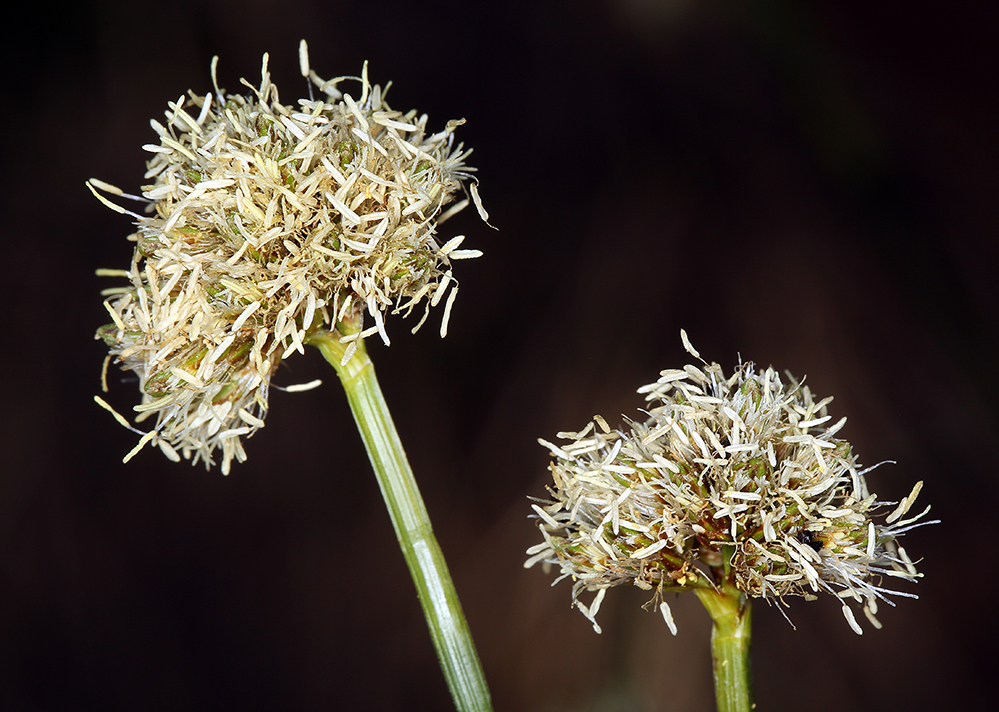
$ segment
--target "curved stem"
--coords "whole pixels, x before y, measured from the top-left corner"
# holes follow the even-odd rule
[[[338,373],[374,470],[398,540],[415,585],[446,680],[458,710],[486,712],[492,709],[489,692],[473,641],[441,549],[433,533],[429,517],[363,342],[359,341],[357,350],[346,364],[341,363],[346,350],[337,333],[321,331],[312,335],[307,343],[317,347]]]
[[[726,585],[716,591],[710,588],[697,588],[695,592],[711,616],[713,622],[711,642],[717,707],[720,712],[749,712],[754,706],[752,699],[749,652],[751,633],[751,605],[733,585]]]

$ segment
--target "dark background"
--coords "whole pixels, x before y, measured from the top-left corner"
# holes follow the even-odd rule
[[[128,265],[130,221],[102,207],[83,186],[91,175],[133,191],[141,184],[150,120],[187,89],[208,91],[210,57],[220,55],[220,84],[236,92],[240,75],[256,83],[264,50],[286,104],[304,92],[296,55],[299,38],[309,40],[313,67],[323,76],[358,73],[365,58],[374,82],[392,80],[391,105],[428,112],[435,127],[460,116],[495,232],[468,211],[443,227],[443,238],[463,231],[485,257],[456,266],[461,288],[447,339],[392,321],[393,346],[370,348],[465,606],[499,710],[706,710],[712,708],[707,616],[689,595],[672,604],[680,629],[675,639],[636,588],[613,590],[601,611],[601,637],[570,604],[570,585],[521,566],[526,548],[538,540],[526,497],[543,494],[548,458],[535,439],[582,426],[596,412],[615,422],[643,404],[635,388],[688,361],[677,334],[683,326],[704,357],[730,369],[739,357],[806,375],[816,394],[837,396],[832,408],[865,464],[895,459],[869,476],[872,490],[899,500],[919,478],[941,524],[915,531],[902,541],[926,575],[910,598],[882,610],[883,630],[854,636],[832,600],[791,600],[792,629],[773,607],[756,605],[753,660],[759,709],[981,709],[996,665],[996,477],[997,255],[996,6],[984,3],[629,0],[618,2],[270,2],[150,3],[110,0],[76,4],[26,3],[6,17],[2,215],[4,334],[0,498],[0,710],[447,710],[451,705],[405,568],[338,381],[316,352],[290,359],[275,378],[280,385],[324,377],[324,387],[304,394],[274,393],[266,428],[246,444],[250,459],[228,477],[168,461],[152,449],[121,465],[136,439],[93,404],[105,351],[92,332],[107,320],[94,269]],[[127,411],[135,387],[112,372],[112,401]]]

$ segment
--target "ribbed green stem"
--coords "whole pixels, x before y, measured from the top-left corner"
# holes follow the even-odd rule
[[[319,348],[328,362],[337,370],[385,500],[395,532],[415,585],[445,677],[457,708],[462,712],[485,712],[492,709],[490,695],[466,619],[442,552],[433,533],[429,517],[363,342],[345,366],[340,364],[346,350],[337,333],[318,332],[307,342]]]
[[[748,712],[753,709],[750,668],[751,608],[749,600],[743,600],[739,591],[733,586],[725,586],[718,590],[707,588],[696,589],[696,593],[712,618],[713,624],[711,642],[717,707],[719,712]]]

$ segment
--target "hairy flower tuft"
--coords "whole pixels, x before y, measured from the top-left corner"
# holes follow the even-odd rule
[[[470,152],[454,142],[454,131],[464,120],[449,121],[441,132],[429,133],[427,116],[391,110],[385,100],[386,89],[368,82],[366,64],[361,76],[322,80],[310,69],[304,41],[301,54],[302,73],[323,93],[321,99],[300,99],[295,107],[281,103],[264,54],[260,85],[245,96],[228,94],[215,81],[216,58],[212,65],[214,92],[201,95],[191,92],[168,104],[165,124],[151,121],[160,141],[144,147],[152,153],[141,198],[95,180],[89,183],[111,194],[147,202],[147,216],[129,212],[95,193],[108,207],[136,217],[135,249],[130,270],[104,273],[127,277],[129,286],[108,290],[105,304],[114,322],[97,331],[117,363],[140,376],[139,420],[156,416],[156,425],[139,443],[156,442],[170,458],[212,463],[214,450],[220,449],[224,474],[233,460],[245,460],[241,439],[264,425],[270,380],[281,360],[302,348],[312,331],[349,321],[355,328],[343,330],[349,360],[359,340],[376,333],[389,344],[384,315],[423,307],[422,325],[431,307],[445,301],[441,333],[443,337],[457,289],[450,261],[480,256],[477,250],[457,250],[464,236],[438,244],[436,226],[470,203],[467,198],[454,202],[473,169],[464,164]],[[482,218],[486,219],[473,181],[469,190]],[[347,82],[357,82],[357,98],[340,89]]]
[[[878,601],[892,602],[885,595],[915,596],[883,587],[886,576],[915,581],[920,575],[895,538],[915,527],[927,511],[905,518],[921,487],[920,481],[880,525],[872,521],[876,511],[894,503],[879,501],[869,488],[849,442],[834,437],[847,419],[832,422],[826,408],[833,398],[815,399],[807,386],[791,378],[786,384],[771,367],[759,372],[752,363],[743,363],[727,378],[717,363],[702,363],[662,372],[658,382],[639,388],[649,403],[646,419],[613,431],[600,415],[579,432],[559,433],[566,445],[539,441],[553,452],[551,500],[533,506],[544,541],[528,550],[527,568],[540,561],[560,567],[560,578],[573,578],[573,603],[593,622],[607,588],[627,582],[654,592],[660,601],[666,592],[733,585],[745,595],[775,601],[796,594],[812,600],[820,590],[858,603],[875,627]],[[843,614],[856,633],[863,632],[846,603]],[[584,590],[598,594],[589,607],[578,598]],[[663,602],[660,608],[675,634],[668,606]],[[689,353],[699,356],[682,334]]]

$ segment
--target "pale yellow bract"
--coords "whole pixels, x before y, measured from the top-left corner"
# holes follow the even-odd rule
[[[116,362],[139,376],[141,396],[136,422],[155,416],[155,425],[139,442],[156,442],[168,457],[212,464],[215,450],[221,450],[222,473],[229,473],[231,461],[247,458],[241,442],[264,424],[271,378],[282,359],[303,348],[311,331],[348,320],[359,327],[344,338],[349,360],[358,340],[377,333],[387,345],[386,312],[408,314],[422,303],[424,311],[415,331],[447,293],[441,329],[444,336],[457,288],[450,261],[480,256],[477,250],[459,250],[463,235],[438,244],[436,226],[472,201],[486,220],[473,182],[470,199],[463,196],[472,170],[464,162],[470,152],[454,142],[454,131],[464,120],[450,121],[441,132],[428,133],[428,116],[391,110],[385,100],[386,89],[368,82],[366,64],[360,76],[323,80],[309,67],[307,47],[301,43],[300,66],[323,97],[298,100],[296,107],[281,103],[264,54],[260,84],[245,95],[226,94],[214,79],[217,59],[212,62],[213,92],[201,95],[191,92],[168,104],[165,123],[151,122],[160,142],[144,147],[152,153],[141,198],[94,179],[88,184],[105,205],[136,218],[135,252],[128,271],[129,287],[109,290],[105,304],[114,322],[98,330]],[[95,186],[108,194],[147,202],[147,216],[130,212],[96,192]],[[350,82],[358,88],[356,98],[342,89]]]

